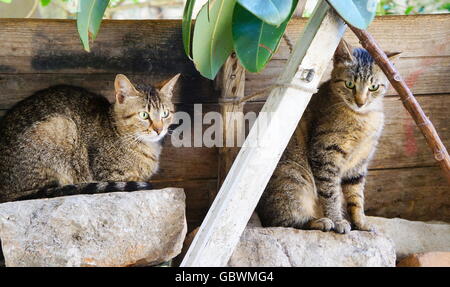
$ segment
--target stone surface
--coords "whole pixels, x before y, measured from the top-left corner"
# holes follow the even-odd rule
[[[279,266],[284,267],[294,266],[298,267],[309,266],[344,266],[348,267],[359,266],[373,266],[394,267],[396,258],[393,243],[383,235],[367,232],[353,231],[346,235],[337,234],[333,232],[311,231],[299,230],[291,228],[266,228],[250,227],[245,230],[229,262],[229,266],[238,267],[244,266],[259,267]]]
[[[429,252],[426,253],[413,254],[405,258],[398,263],[396,267],[450,267],[450,252]]]
[[[421,253],[435,251],[450,251],[450,224],[440,223],[429,223],[414,221],[410,221],[398,218],[390,219],[378,217],[368,217],[368,221],[373,225],[374,225],[378,233],[382,233],[388,237],[394,242],[397,258],[399,260],[409,255],[416,253]]]
[[[189,233],[185,238],[182,249],[181,253],[173,260],[174,266],[179,266],[184,258],[190,246],[200,227],[197,227]]]
[[[316,264],[320,266],[330,264],[340,264],[353,257],[351,246],[347,253],[340,253],[341,246],[348,246],[348,242],[344,240],[342,235],[309,231],[303,231],[286,228],[261,228],[255,213],[248,224],[239,244],[230,260],[229,265],[234,266],[295,266],[300,263]],[[411,254],[434,251],[450,251],[450,225],[442,222],[430,223],[410,221],[397,218],[390,219],[377,217],[367,217],[369,222],[375,226],[377,233],[370,235],[366,232],[351,232],[351,237],[355,234],[360,234],[357,240],[361,240],[363,245],[368,246],[374,242],[374,238],[378,234],[389,238],[394,246],[397,259],[401,259]],[[187,251],[199,228],[195,228],[186,238],[182,252],[177,258],[176,263],[179,264]],[[315,248],[314,252],[320,251],[315,259],[312,248],[306,248],[305,244],[313,246],[319,244],[322,248]],[[359,256],[360,248],[354,248],[355,256]],[[323,252],[323,248],[330,248],[330,253]],[[313,243],[302,243],[301,240],[309,240]],[[387,260],[392,267],[394,262]],[[295,254],[296,258],[292,259],[291,254]],[[329,258],[334,255],[334,259]]]
[[[95,195],[80,195],[0,204],[0,235],[6,266],[109,266],[154,265],[171,259],[180,253],[186,232],[185,203],[185,195],[182,189],[167,188],[159,190],[141,191],[125,193],[121,192]]]

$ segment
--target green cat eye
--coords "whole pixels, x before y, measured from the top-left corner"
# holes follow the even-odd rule
[[[345,86],[350,89],[356,88],[355,87],[355,86],[354,82],[350,81],[345,81]]]
[[[369,87],[369,91],[377,91],[379,89],[379,85],[372,85]]]
[[[149,118],[149,114],[146,112],[139,112],[139,116],[143,119],[145,120]]]
[[[169,115],[169,111],[167,110],[163,110],[162,115],[161,114],[162,118],[167,118]]]

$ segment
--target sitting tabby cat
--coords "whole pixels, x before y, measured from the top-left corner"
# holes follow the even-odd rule
[[[351,229],[351,225],[345,218],[344,197],[350,221],[357,230],[372,230],[365,220],[363,191],[368,164],[374,152],[383,127],[384,116],[382,99],[387,90],[388,80],[367,51],[361,48],[352,48],[342,40],[336,51],[331,80],[323,84],[312,100],[288,145],[258,205],[258,213],[264,226],[280,226],[321,230],[325,231],[334,230],[339,233],[348,233]],[[400,53],[387,53],[391,60]]]
[[[171,102],[172,92],[180,74],[154,87],[134,87],[127,77],[119,74],[115,80],[115,104],[110,104],[106,98],[89,92],[81,88],[66,86],[56,86],[40,91],[15,105],[0,122],[0,202],[39,197],[51,197],[61,195],[146,189],[150,187],[146,181],[157,171],[161,147],[160,141],[167,132],[173,119],[174,107]]]

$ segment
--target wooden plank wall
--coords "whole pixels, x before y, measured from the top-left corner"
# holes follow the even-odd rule
[[[36,91],[57,84],[70,84],[84,87],[113,99],[113,79],[117,73],[127,74],[134,82],[153,83],[182,72],[181,84],[177,87],[174,99],[178,109],[192,114],[194,103],[203,103],[203,111],[219,110],[218,101],[219,92],[214,89],[213,82],[201,77],[183,51],[181,39],[180,21],[174,20],[154,21],[104,21],[91,53],[84,52],[77,36],[75,22],[68,20],[44,20],[0,19],[0,116],[15,103]],[[397,216],[409,219],[450,221],[450,188],[441,175],[422,136],[397,98],[391,89],[386,100],[387,124],[376,156],[372,164],[366,192],[368,214],[392,217]],[[450,15],[430,15],[426,16],[388,16],[376,19],[369,30],[386,50],[403,52],[403,57],[397,65],[424,109],[434,123],[446,146],[450,146],[449,114],[450,100]],[[190,229],[200,224],[209,206],[210,196],[217,187],[217,148],[176,148],[172,146],[169,138],[165,140],[160,173],[152,180],[157,187],[170,186],[184,187],[187,195],[187,215]],[[258,74],[247,74],[246,85],[246,95],[259,91],[274,83],[290,53],[284,41],[265,71]],[[288,27],[288,36],[294,43],[306,23],[306,19],[294,19]],[[247,104],[245,110],[258,111],[263,105],[264,97]],[[356,38],[347,31],[346,38],[351,44],[356,44]]]

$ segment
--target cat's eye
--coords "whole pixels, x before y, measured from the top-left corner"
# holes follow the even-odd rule
[[[162,119],[163,118],[167,118],[169,115],[169,111],[167,110],[163,110],[161,114]]]
[[[149,118],[149,114],[146,112],[139,112],[140,119],[141,118],[145,120]]]
[[[352,89],[355,88],[355,83],[351,81],[345,81],[345,85],[348,89]]]
[[[376,91],[379,89],[379,85],[372,85],[369,87],[369,91],[373,91],[371,92]]]

